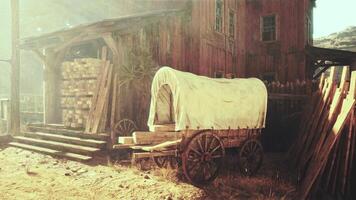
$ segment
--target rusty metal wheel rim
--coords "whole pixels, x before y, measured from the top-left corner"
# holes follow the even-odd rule
[[[239,152],[239,162],[241,173],[248,176],[254,175],[259,169],[260,168],[263,161],[263,148],[261,144],[258,140],[254,139],[250,139],[245,142],[241,148]]]
[[[222,161],[225,155],[225,151],[222,143],[219,137],[210,131],[204,131],[195,135],[188,143],[184,152],[182,156],[182,162],[183,171],[185,176],[189,181],[195,185],[200,185],[207,184],[213,181],[218,175],[221,167]]]
[[[132,120],[128,119],[123,119],[116,123],[114,127],[114,131],[119,137],[122,136],[131,136],[132,133],[136,130],[137,130],[137,126],[136,125]]]

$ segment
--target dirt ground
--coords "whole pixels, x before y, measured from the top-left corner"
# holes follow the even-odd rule
[[[171,169],[159,169],[155,168],[148,171],[141,171],[128,165],[104,163],[100,164],[85,164],[77,162],[53,158],[49,156],[31,152],[2,145],[0,148],[0,199],[13,200],[24,200],[33,199],[37,200],[48,199],[52,200],[59,199],[91,200],[120,199],[128,200],[133,199],[157,200],[156,199],[170,200],[179,199],[209,199],[213,200],[222,199],[294,199],[296,192],[295,193],[294,180],[285,169],[281,154],[267,154],[262,168],[258,174],[252,178],[240,176],[233,159],[227,159],[225,166],[227,166],[219,177],[211,184],[203,188],[197,188],[185,182],[181,173]]]

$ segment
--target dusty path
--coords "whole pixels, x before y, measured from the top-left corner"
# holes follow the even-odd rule
[[[280,164],[278,159],[269,158],[273,164],[266,164],[267,169],[263,169],[261,174],[254,178],[249,178],[241,177],[233,169],[225,170],[222,176],[209,186],[203,189],[197,188],[178,179],[175,171],[163,169],[155,169],[148,172],[143,172],[134,168],[117,165],[113,165],[105,166],[101,165],[91,166],[76,162],[57,159],[47,156],[31,152],[10,147],[0,147],[0,199],[13,200],[11,199],[25,200],[32,199],[37,200],[48,199],[52,200],[59,199],[64,200],[71,199],[75,200],[86,199],[100,200],[111,199],[122,199],[126,200],[135,199],[155,200],[160,199],[250,199],[288,199],[292,198],[294,189],[288,180],[282,179],[283,171],[279,171],[276,166]]]

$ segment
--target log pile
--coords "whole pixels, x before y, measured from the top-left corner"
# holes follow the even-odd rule
[[[352,167],[356,161],[355,150],[356,131],[355,126],[356,119],[354,117],[355,109],[356,71],[352,72],[351,78],[348,85],[349,75],[349,68],[344,66],[340,83],[338,85],[335,80],[335,68],[331,69],[330,77],[326,78],[322,74],[318,89],[313,95],[308,105],[305,109],[298,136],[288,153],[291,165],[298,170],[301,182],[300,191],[300,199],[320,199],[320,192],[344,199],[349,199],[351,194],[351,183]]]
[[[62,94],[61,102],[61,106],[63,110],[62,117],[63,115],[63,122],[66,127],[77,128],[84,128],[88,119],[89,111],[92,106],[92,100],[95,90],[97,86],[97,79],[101,68],[105,62],[99,59],[87,58],[83,59],[77,59],[72,62],[63,62],[61,69],[62,75],[61,96]]]
[[[100,67],[101,67],[103,61],[99,59],[89,58],[83,58],[81,59],[75,59],[74,62],[64,62],[61,69],[62,73],[62,77],[67,80],[72,80],[76,79],[80,80],[87,79],[96,79],[100,71]]]

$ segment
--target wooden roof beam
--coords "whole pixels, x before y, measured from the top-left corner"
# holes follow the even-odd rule
[[[111,33],[106,33],[102,35],[103,38],[108,47],[110,48],[115,57],[119,55],[119,52],[117,47],[116,44],[115,40],[113,38]]]
[[[80,34],[79,35],[72,38],[67,41],[66,41],[62,44],[55,48],[54,47],[54,52],[58,52],[72,45],[77,42],[81,41],[87,34],[88,33],[84,32]]]

